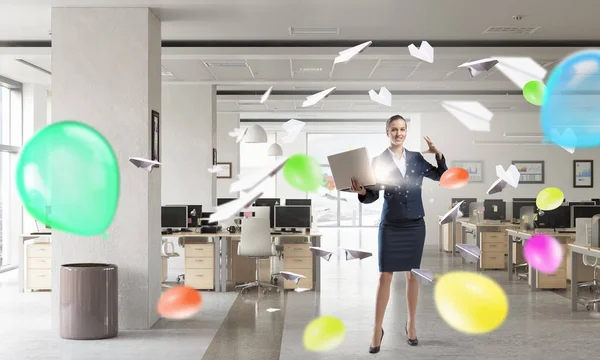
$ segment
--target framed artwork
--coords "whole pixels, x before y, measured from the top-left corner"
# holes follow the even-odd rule
[[[593,160],[573,160],[573,188],[593,188]]]
[[[512,164],[516,167],[520,174],[520,184],[545,184],[545,172],[544,161],[530,161],[524,160],[522,161],[512,161]]]
[[[160,161],[160,114],[156,111],[152,110],[151,115],[151,160],[156,161]]]
[[[215,174],[217,174],[217,178],[228,178],[228,179],[232,178],[232,163],[230,162],[217,162],[217,164],[216,165],[221,167],[222,169]]]
[[[483,182],[483,161],[471,160],[467,160],[463,161],[452,161],[452,168],[462,168],[466,170],[469,174],[469,182]]]

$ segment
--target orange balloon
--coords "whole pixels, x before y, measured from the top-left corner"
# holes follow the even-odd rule
[[[440,186],[450,189],[457,189],[463,187],[468,184],[469,178],[469,173],[463,168],[450,168],[443,173],[440,180]]]
[[[202,297],[200,293],[194,289],[186,286],[177,286],[165,291],[160,298],[157,305],[157,312],[163,317],[171,319],[184,319],[192,316],[199,311],[202,303]]]

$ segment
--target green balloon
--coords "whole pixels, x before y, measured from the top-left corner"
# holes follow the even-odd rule
[[[537,106],[541,106],[543,103],[544,95],[546,90],[546,86],[542,81],[533,80],[526,83],[523,88],[523,94],[525,99],[530,103]]]
[[[317,192],[323,178],[321,167],[316,160],[306,155],[300,154],[294,154],[284,163],[283,172],[284,177],[290,186],[304,192]]]
[[[25,208],[32,217],[56,230],[84,236],[102,235],[112,222],[117,208],[120,185],[119,167],[114,151],[106,139],[97,131],[84,123],[73,121],[65,121],[51,124],[45,127],[33,136],[22,149],[16,168],[16,183],[18,192]]]

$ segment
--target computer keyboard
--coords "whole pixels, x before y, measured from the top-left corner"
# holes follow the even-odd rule
[[[192,230],[187,228],[183,228],[178,232],[192,232]]]

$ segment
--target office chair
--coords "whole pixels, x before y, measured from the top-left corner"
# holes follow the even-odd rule
[[[271,291],[274,287],[279,292],[280,290],[278,286],[259,281],[259,260],[264,259],[268,259],[276,254],[271,238],[270,229],[270,222],[269,218],[257,217],[259,218],[247,218],[243,220],[240,242],[238,248],[238,255],[256,259],[256,274],[255,281],[248,283],[236,286],[236,289],[240,288],[242,293],[247,292],[251,287],[264,288],[263,292]]]

